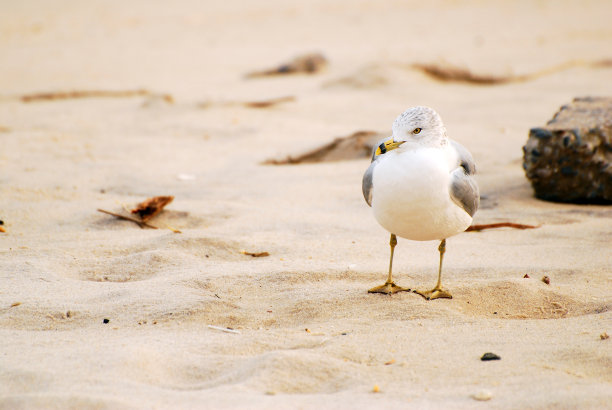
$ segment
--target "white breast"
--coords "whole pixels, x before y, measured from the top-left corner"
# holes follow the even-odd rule
[[[449,150],[438,148],[421,148],[417,150],[404,150],[398,149],[387,153],[374,170],[373,179],[373,195],[372,206],[375,217],[381,226],[390,232],[407,239],[424,241],[428,240],[443,239],[464,231],[471,224],[472,218],[450,198],[449,189],[452,158],[449,158]]]

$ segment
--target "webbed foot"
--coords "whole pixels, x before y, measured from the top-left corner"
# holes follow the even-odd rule
[[[404,288],[397,285],[393,282],[386,282],[386,283],[380,286],[375,287],[369,290],[368,289],[368,293],[375,293],[392,294],[404,291],[410,292],[412,290],[408,288]]]
[[[426,300],[430,300],[440,298],[445,298],[452,299],[452,295],[447,291],[440,288],[434,288],[434,289],[426,291],[413,290],[415,294],[416,293],[420,295],[426,299]]]

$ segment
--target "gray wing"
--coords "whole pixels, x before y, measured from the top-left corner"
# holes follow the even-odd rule
[[[474,175],[476,172],[475,164],[471,154],[467,149],[457,142],[449,139],[451,145],[455,150],[458,154],[459,160],[459,165],[464,168],[468,175]]]
[[[455,203],[463,208],[470,216],[474,215],[478,208],[480,201],[479,189],[474,178],[475,170],[475,164],[471,155],[467,149],[458,143],[451,140],[451,146],[455,149],[458,154],[458,161],[457,168],[451,172],[451,176],[450,193],[451,197]]]
[[[373,173],[374,169],[377,164],[377,161],[373,161],[368,168],[364,174],[362,182],[362,191],[365,199],[367,203],[371,208],[372,202],[373,180]]]
[[[390,137],[385,137],[379,141],[373,146],[371,158],[371,163],[369,167],[364,174],[362,182],[362,192],[367,203],[371,208],[372,204],[373,177],[374,168],[377,164],[377,157],[376,159],[375,154],[377,147]]]

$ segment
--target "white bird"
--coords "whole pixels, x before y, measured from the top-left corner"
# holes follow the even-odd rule
[[[393,124],[392,137],[381,141],[374,149],[372,161],[363,178],[362,189],[366,201],[372,208],[376,219],[381,226],[391,233],[390,243],[391,249],[388,278],[385,284],[369,290],[370,293],[383,293],[387,294],[412,290],[395,285],[392,279],[392,266],[394,249],[397,243],[396,235],[403,238],[420,241],[439,240],[440,259],[437,283],[433,289],[425,291],[414,290],[426,299],[452,298],[451,294],[441,287],[442,264],[447,238],[464,231],[470,226],[480,200],[478,187],[474,179],[475,167],[471,154],[463,146],[447,137],[445,127],[438,113],[429,107],[418,106],[409,109],[397,117]]]

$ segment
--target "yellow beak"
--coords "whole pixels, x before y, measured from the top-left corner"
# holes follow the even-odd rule
[[[392,139],[394,138],[390,138],[390,139],[385,141],[378,146],[376,150],[375,155],[376,156],[380,155],[397,148],[405,142],[406,141],[402,141],[396,142]]]

